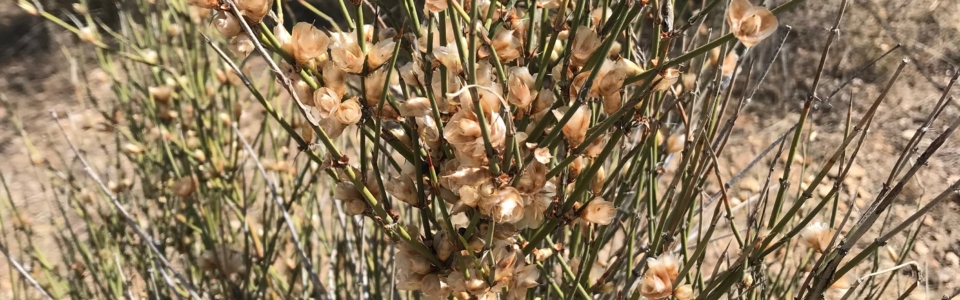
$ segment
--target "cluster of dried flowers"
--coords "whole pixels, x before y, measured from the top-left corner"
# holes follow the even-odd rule
[[[447,10],[449,2],[444,0],[428,0],[424,6],[425,22],[418,33],[398,34],[399,29],[362,25],[362,31],[326,31],[307,23],[296,23],[289,32],[282,23],[274,27],[275,44],[271,48],[289,58],[285,69],[298,99],[317,117],[317,125],[328,138],[340,137],[350,125],[364,126],[368,117],[403,125],[406,130],[386,130],[386,136],[398,139],[408,149],[423,150],[437,176],[435,182],[410,160],[379,189],[374,173],[367,177],[366,187],[377,199],[384,195],[426,210],[435,195],[451,214],[478,215],[481,220],[474,230],[445,228],[423,236],[415,225],[406,229],[415,241],[427,246],[443,264],[437,265],[408,243],[399,243],[396,255],[398,288],[421,291],[429,297],[496,298],[498,294],[509,299],[525,298],[526,290],[536,285],[540,273],[534,262],[552,255],[552,249],[539,249],[529,259],[522,250],[518,230],[538,228],[550,217],[587,227],[614,223],[617,207],[599,196],[605,181],[602,166],[591,183],[591,196],[570,211],[556,211],[559,187],[569,185],[586,166],[605,163],[596,159],[604,143],[603,137],[586,142],[588,131],[602,114],[611,115],[624,108],[624,80],[644,71],[640,64],[620,56],[621,46],[615,39],[595,65],[600,65],[596,72],[590,62],[607,37],[617,39],[615,34],[602,35],[603,21],[614,13],[605,7],[592,12],[587,25],[578,25],[574,39],[569,39],[570,27],[558,32],[549,63],[555,63],[547,78],[556,84],[538,84],[546,74],[533,73],[527,66],[538,57],[536,40],[527,40],[529,31],[554,30],[530,23],[525,10],[482,1],[464,3],[465,10],[476,4],[481,17],[505,21],[492,32],[480,22],[456,27],[452,21],[438,22],[438,13]],[[238,0],[239,17],[218,1],[192,0],[194,5],[220,10],[212,24],[244,56],[253,51],[255,41],[241,30],[240,22],[259,23],[270,9],[270,0]],[[677,257],[667,254],[649,261],[640,289],[646,298],[657,299],[673,296],[687,300],[693,296],[689,285],[673,287],[679,272]],[[752,6],[744,0],[734,0],[728,18],[735,35],[747,46],[752,46],[775,31],[776,20],[768,10]],[[590,141],[589,147],[568,166],[569,176],[548,178],[554,150],[524,142],[530,137],[538,138],[554,130],[560,130],[569,150]],[[372,210],[352,182],[337,184],[335,198],[343,201],[344,210],[351,215],[370,214]],[[659,71],[649,90],[657,92],[675,88],[681,71],[670,68]],[[515,162],[513,170],[491,170],[491,161],[513,160],[503,154],[514,151],[535,159]],[[547,118],[570,119],[561,128],[526,126],[516,129],[514,123],[522,120],[534,124]],[[673,135],[664,144],[671,153],[682,150],[684,135]],[[456,39],[475,34],[486,38],[481,42],[465,43]],[[569,106],[574,98],[596,101],[598,105]],[[476,55],[475,68],[469,68],[464,58]],[[399,59],[393,55],[403,48],[409,55]],[[569,99],[566,106],[557,104],[558,98]],[[557,8],[561,4],[550,2],[544,8]],[[566,49],[569,60],[558,63]],[[306,139],[312,140],[312,132],[304,132]],[[460,49],[475,44],[476,49]],[[547,88],[557,85],[567,90]]]

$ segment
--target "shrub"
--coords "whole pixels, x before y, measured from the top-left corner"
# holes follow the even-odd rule
[[[775,18],[802,0],[791,0],[771,10],[744,0],[696,2],[692,1],[404,1],[397,3],[325,2],[323,11],[305,1],[298,2],[331,25],[328,29],[293,20],[286,3],[263,0],[142,1],[121,10],[117,26],[103,24],[86,12],[83,0],[66,19],[23,0],[20,6],[72,32],[87,46],[64,50],[74,60],[92,59],[103,76],[82,79],[78,88],[100,112],[103,158],[80,150],[71,136],[61,129],[82,169],[57,168],[53,157],[34,155],[34,163],[47,169],[59,196],[55,262],[44,257],[25,218],[15,213],[14,232],[0,246],[22,277],[19,297],[76,298],[448,298],[594,298],[617,299],[818,298],[824,295],[882,296],[891,281],[863,281],[913,264],[906,260],[911,241],[897,251],[884,242],[909,229],[925,213],[956,194],[958,181],[901,223],[877,222],[906,184],[960,124],[956,119],[921,152],[915,149],[950,100],[946,92],[907,145],[869,208],[855,221],[840,192],[887,90],[865,112],[848,114],[844,137],[818,169],[794,162],[811,139],[805,130],[813,106],[832,102],[816,89],[842,22],[838,14],[798,121],[734,178],[722,178],[718,157],[726,148],[739,115],[771,69],[750,56],[758,47],[779,50],[778,30],[790,34]],[[735,199],[727,191],[754,165],[768,165],[768,175],[750,199]],[[884,248],[898,267],[878,272],[875,256]],[[30,271],[7,251],[15,240],[21,260],[38,262]],[[872,269],[869,275],[851,281],[853,269]],[[903,60],[885,86],[889,89],[907,63]],[[97,97],[92,89],[109,86],[109,97]],[[726,246],[714,242],[725,235],[734,237]],[[909,294],[919,284],[919,276],[902,294]],[[720,189],[708,193],[712,181]]]

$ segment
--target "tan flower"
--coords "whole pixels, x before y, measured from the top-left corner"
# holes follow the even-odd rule
[[[652,82],[654,85],[652,89],[655,92],[664,91],[670,88],[674,84],[678,81],[680,74],[679,70],[671,68],[663,71],[656,76]]]
[[[424,14],[434,13],[438,13],[442,12],[446,10],[448,6],[447,0],[426,0],[424,6]]]
[[[527,67],[511,67],[508,72],[509,72],[507,84],[508,92],[507,101],[519,108],[524,109],[530,106],[536,98],[536,91],[532,90],[535,82]]]
[[[299,64],[303,64],[312,59],[323,56],[327,53],[329,42],[329,38],[326,34],[309,23],[301,22],[295,25],[292,30],[291,39],[293,46],[293,51],[292,55]]]
[[[508,186],[499,190],[493,197],[486,199],[480,203],[482,213],[485,209],[488,215],[496,222],[501,223],[515,223],[521,220],[524,214],[523,199],[519,192],[514,188]]]
[[[827,224],[820,222],[816,222],[803,229],[800,234],[800,242],[820,253],[826,252],[833,237],[837,232],[831,228]],[[842,239],[842,235],[838,236],[838,240]]]
[[[401,116],[406,117],[419,117],[426,116],[430,114],[432,109],[431,104],[428,98],[422,97],[416,97],[403,102],[399,105],[398,109]]]
[[[255,46],[253,40],[245,33],[241,33],[233,38],[231,41],[231,49],[238,53],[243,57],[245,57],[255,50]]]
[[[642,278],[640,289],[641,295],[650,299],[663,299],[669,297],[673,294],[673,282],[679,273],[678,266],[679,263],[676,257],[670,254],[664,254],[657,258],[647,258],[647,269]]]
[[[434,47],[433,52],[434,55],[439,62],[446,67],[453,73],[458,73],[462,72],[462,65],[458,51],[455,44],[452,43],[445,46]]]
[[[513,34],[514,30],[501,29],[496,33],[491,41],[491,45],[496,51],[500,61],[503,62],[509,62],[515,60],[521,55],[520,51],[521,43]]]
[[[333,91],[338,97],[342,97],[346,92],[346,73],[342,70],[334,63],[327,62],[322,65],[321,70],[321,75],[325,86]]]
[[[564,110],[558,110],[554,111],[555,117],[560,120],[567,114],[574,114],[563,127],[562,130],[565,138],[570,146],[574,148],[580,145],[586,137],[586,133],[591,120],[591,116],[590,109],[585,106],[581,106],[574,111]]]
[[[677,153],[683,150],[685,146],[686,139],[686,135],[682,133],[673,134],[668,137],[666,144],[666,153]]]
[[[219,12],[214,18],[212,24],[220,34],[226,37],[232,37],[237,35],[241,33],[242,29],[240,24],[237,18],[233,14],[226,12]]]
[[[337,107],[333,113],[333,117],[337,119],[341,123],[345,125],[352,125],[358,123],[362,116],[362,109],[356,98],[352,98],[347,100],[340,103]]]
[[[338,121],[334,118],[326,118],[320,120],[318,126],[326,133],[328,137],[332,138],[336,138],[340,136],[343,132],[346,127],[346,125]]]
[[[674,289],[673,296],[675,297],[679,300],[689,300],[694,298],[694,293],[691,285],[689,284],[685,284],[687,285],[683,285],[679,286],[675,291]]]
[[[363,200],[356,199],[354,200],[347,201],[343,203],[344,208],[344,212],[349,215],[360,215],[366,210],[367,206]]]
[[[313,92],[312,100],[312,104],[319,112],[319,116],[323,118],[327,118],[331,116],[333,112],[337,108],[340,103],[340,96],[330,89],[325,87],[321,87]]]
[[[365,56],[357,41],[356,33],[350,32],[340,32],[338,33],[333,33],[331,38],[332,42],[330,46],[331,52],[331,59],[343,72],[358,74],[362,72],[364,60]]]
[[[778,26],[778,20],[771,12],[764,7],[760,6],[754,6],[746,0],[732,0],[728,8],[727,21],[731,28],[731,32],[747,47],[752,47],[775,32]]]
[[[281,24],[277,24],[274,28],[273,32],[275,37],[280,45],[283,51],[288,54],[293,55],[294,51],[294,47],[292,37],[289,31]]]
[[[450,287],[446,282],[445,277],[441,277],[436,274],[428,274],[423,277],[421,284],[421,290],[423,293],[425,295],[432,298],[445,298],[453,291]]]
[[[405,84],[411,86],[421,86],[425,84],[425,75],[422,68],[421,64],[417,61],[411,61],[399,67],[398,71]],[[440,77],[439,74],[433,77]]]
[[[243,16],[249,21],[253,23],[259,23],[266,15],[270,10],[273,1],[269,0],[244,0],[242,1],[238,1],[237,6]]]
[[[588,27],[584,26],[580,26],[577,30],[571,49],[571,65],[580,67],[584,66],[591,56],[600,46],[602,42],[596,32]]]
[[[389,82],[387,75],[388,72],[387,68],[381,68],[371,73],[364,79],[366,87],[365,100],[366,104],[373,107],[379,103],[383,96],[384,90],[384,86],[388,84],[392,86],[399,84],[399,77],[397,72],[390,72]]]
[[[603,225],[607,225],[611,223],[616,215],[616,209],[612,203],[599,197],[597,197],[590,201],[584,209],[580,217],[585,221],[596,224]]]
[[[377,69],[385,63],[392,57],[396,42],[391,39],[386,40],[382,40],[377,43],[368,51],[367,58],[367,64],[370,69]]]

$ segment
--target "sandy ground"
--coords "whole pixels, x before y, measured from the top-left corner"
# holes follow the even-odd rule
[[[863,112],[875,98],[902,56],[912,60],[882,106],[845,188],[853,191],[855,212],[871,201],[909,137],[929,113],[960,59],[960,23],[955,16],[960,14],[960,3],[943,0],[885,1],[854,1],[845,18],[841,38],[833,46],[819,94],[829,94],[868,60],[899,44],[903,48],[861,75],[847,87],[813,113],[809,130],[816,133],[802,157],[809,162],[823,161],[841,139],[848,103],[853,102],[854,111]],[[52,34],[35,18],[21,13],[14,3],[0,3],[0,36],[5,37],[0,44],[0,93],[17,111],[0,110],[0,170],[8,183],[14,204],[42,230],[53,215],[51,202],[56,200],[53,192],[43,189],[38,182],[48,177],[30,163],[31,156],[10,117],[15,113],[24,123],[24,129],[42,155],[58,156],[67,153],[67,148],[49,113],[51,109],[74,117],[64,122],[70,131],[80,132],[86,116],[92,116],[74,96],[71,69],[59,51],[57,40],[69,43],[73,38],[58,32]],[[722,161],[722,177],[730,178],[798,119],[802,96],[808,95],[816,65],[810,63],[796,64],[792,61],[812,62],[817,60],[836,12],[838,0],[805,4],[779,21],[783,25],[790,25],[793,29],[768,82],[748,105],[737,125]],[[925,227],[910,258],[923,266],[927,286],[913,294],[912,299],[935,299],[958,292],[960,281],[953,280],[960,275],[960,203],[956,199],[938,207],[923,222]],[[954,136],[906,188],[895,203],[893,220],[902,220],[960,177],[960,136]],[[750,171],[732,191],[739,199],[747,199],[758,190],[756,182],[766,176],[766,168],[761,166]],[[946,122],[936,122],[921,147],[926,145],[945,128]],[[960,117],[957,104],[947,108],[941,120],[951,120]],[[897,249],[906,239],[901,234],[889,244]],[[9,275],[5,260],[0,265],[0,277]],[[10,211],[4,209],[0,213],[5,221],[11,220]],[[772,39],[780,40],[786,30],[782,28]],[[960,97],[960,88],[954,88],[950,95]],[[0,296],[5,288],[6,280],[0,280]]]

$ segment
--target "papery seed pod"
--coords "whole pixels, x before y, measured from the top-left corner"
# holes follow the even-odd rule
[[[678,266],[679,264],[675,256],[668,254],[664,254],[659,257],[647,259],[647,268],[641,280],[640,291],[641,295],[650,299],[662,299],[673,295],[673,282],[679,273]]]
[[[399,67],[398,71],[405,84],[411,86],[421,86],[425,84],[425,76],[419,62],[411,61]],[[439,78],[440,76],[436,74],[435,78]]]
[[[607,225],[611,223],[616,215],[616,209],[612,203],[596,196],[594,199],[590,201],[584,209],[580,217],[585,221],[596,224],[603,225]]]
[[[342,182],[337,184],[334,190],[334,199],[338,199],[344,201],[357,200],[361,200],[362,196],[352,183],[346,182]]]
[[[732,0],[728,8],[727,21],[733,34],[747,47],[752,47],[775,32],[778,26],[778,20],[771,12],[764,7],[760,6],[754,6],[746,0]]]
[[[300,130],[301,136],[301,137],[306,143],[310,144],[313,142],[314,138],[314,130],[309,126],[301,126]]]
[[[580,26],[577,30],[572,46],[570,59],[573,66],[581,67],[585,65],[590,56],[599,48],[602,42],[596,32],[588,27],[584,26]]]
[[[371,47],[367,56],[367,64],[370,69],[374,69],[378,68],[390,60],[393,54],[394,49],[396,45],[396,42],[392,40],[382,40]]]
[[[539,277],[539,271],[536,265],[531,264],[522,267],[517,270],[514,278],[515,284],[514,283],[515,288],[526,289],[535,287],[538,285],[537,281]]]
[[[291,35],[291,39],[293,47],[293,56],[298,64],[303,64],[312,59],[326,55],[329,43],[329,38],[323,31],[318,29],[309,23],[301,22],[294,25]]]
[[[623,103],[622,102],[622,96],[618,91],[613,93],[602,96],[602,102],[604,113],[611,115],[615,113],[622,108]]]
[[[485,246],[485,242],[476,234],[475,235],[471,237],[468,241],[469,249],[475,253],[480,253],[478,252],[484,251],[483,250]]]
[[[749,287],[753,286],[754,282],[754,278],[751,273],[746,273],[748,274],[745,274],[742,280],[742,283],[745,288],[749,288]]]
[[[334,32],[331,37],[331,59],[343,72],[358,74],[362,72],[365,56],[357,41],[356,33],[350,32]]]
[[[424,276],[421,282],[421,292],[426,296],[433,298],[445,298],[453,291],[446,282],[445,278],[441,277],[436,274],[428,274]]]
[[[292,88],[301,102],[305,105],[313,105],[312,101],[314,98],[314,91],[307,82],[302,79],[298,76],[295,76],[290,79],[292,83]]]
[[[325,86],[331,90],[339,98],[346,94],[346,73],[342,70],[334,63],[327,62],[321,66],[321,74]]]
[[[359,103],[356,98],[352,98],[347,100],[340,103],[333,113],[333,117],[337,119],[341,123],[345,125],[352,125],[358,123],[362,116],[362,109]]]
[[[543,248],[539,249],[535,249],[533,252],[534,257],[537,262],[542,262],[544,261],[555,253],[555,250],[551,248]]]
[[[595,195],[599,195],[602,190],[603,186],[605,182],[606,175],[602,165],[597,172],[593,178],[591,182],[591,192]]]
[[[401,116],[406,117],[421,117],[426,116],[430,114],[432,110],[430,100],[424,97],[416,97],[400,103],[398,109]]]
[[[191,195],[195,192],[197,183],[194,177],[189,176],[187,177],[183,177],[175,181],[171,187],[175,194],[181,198],[185,198]]]
[[[571,162],[571,163],[569,167],[568,174],[570,178],[577,178],[582,170],[584,166],[584,163],[582,157],[578,156]]]
[[[689,284],[684,284],[686,285],[682,285],[675,290],[674,289],[673,296],[675,297],[679,300],[686,300],[693,299],[694,297],[694,293],[691,285]]]
[[[148,94],[155,100],[161,103],[168,103],[170,99],[173,92],[169,86],[158,86],[156,87],[148,87]]]
[[[455,44],[449,44],[445,46],[435,47],[433,53],[434,55],[439,62],[446,67],[452,72],[456,74],[462,72],[463,67]]]
[[[491,41],[491,45],[496,51],[500,61],[504,63],[512,61],[516,59],[520,56],[521,41],[513,36],[514,30],[501,29],[496,33]]]
[[[587,130],[589,128],[591,117],[590,109],[585,106],[581,106],[574,111],[569,111],[569,109],[561,111],[560,110],[554,111],[555,117],[560,121],[566,113],[572,113],[573,115],[563,127],[562,130],[564,136],[570,147],[576,148],[582,143],[586,136]]]
[[[255,24],[258,23],[266,16],[270,9],[273,1],[271,0],[241,0],[243,1],[238,1],[237,6],[243,16],[249,21]]]
[[[664,91],[668,89],[677,82],[680,74],[679,70],[671,68],[663,71],[655,77],[652,83],[655,84],[652,90],[655,92]]]
[[[677,153],[683,150],[685,146],[686,140],[686,135],[682,133],[678,133],[676,134],[672,134],[667,140],[665,149],[667,153]]]
[[[319,127],[326,133],[328,137],[332,138],[336,138],[342,135],[343,131],[346,127],[346,125],[338,121],[334,118],[326,118],[319,121]]]
[[[243,33],[236,36],[231,40],[231,49],[245,57],[255,50],[255,46],[253,41],[247,34]]]
[[[359,215],[363,213],[366,209],[367,205],[363,200],[357,199],[352,200],[344,202],[344,212],[349,215]]]
[[[507,187],[499,190],[495,196],[487,199],[482,199],[480,205],[482,213],[486,209],[488,214],[495,221],[499,223],[514,223],[523,219],[523,201],[522,197],[516,189],[512,187]]]
[[[834,229],[830,228],[827,224],[820,222],[815,222],[815,223],[804,228],[800,233],[800,239],[801,243],[811,248],[820,253],[825,253],[828,248],[831,241],[836,233]],[[842,240],[842,235],[838,236],[838,240]]]
[[[320,118],[327,118],[331,116],[340,103],[340,96],[334,91],[325,87],[321,87],[313,91],[312,99],[308,105],[314,106],[318,110]]]
[[[465,285],[466,289],[470,294],[475,295],[482,295],[486,293],[490,290],[488,283],[484,280],[473,276],[465,280]],[[476,274],[475,272],[470,274]]]
[[[238,19],[233,14],[225,12],[219,12],[214,18],[212,24],[218,32],[222,35],[226,37],[232,37],[236,36],[242,32],[242,28],[240,24]]]
[[[531,105],[536,98],[536,91],[532,90],[535,80],[529,71],[527,67],[511,67],[508,72],[508,77],[507,84],[508,92],[507,101],[521,109],[525,109]]]
[[[294,46],[292,36],[290,32],[282,24],[278,24],[273,28],[273,33],[279,44],[281,49],[286,53],[292,56],[294,55]]]
[[[723,61],[721,68],[721,72],[722,76],[727,77],[732,75],[737,67],[737,64],[739,57],[735,52],[731,51],[726,57]]]
[[[389,72],[390,73],[389,83],[387,80],[388,71],[385,67],[369,74],[365,79],[366,88],[365,101],[367,105],[372,106],[377,105],[383,96],[384,89],[384,85],[388,84],[392,86],[399,84],[399,78],[396,72]]]
[[[609,18],[612,16],[613,12],[609,7],[604,8],[598,7],[591,12],[591,18],[593,22],[592,23],[595,28],[600,25],[601,20],[605,19],[605,20],[609,21]]]

